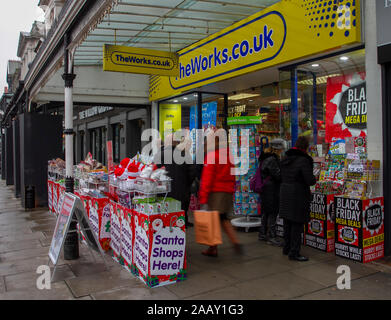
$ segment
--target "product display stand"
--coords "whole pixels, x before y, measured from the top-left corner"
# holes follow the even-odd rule
[[[236,218],[232,220],[231,219],[231,224],[236,227],[241,227],[245,228],[245,231],[248,232],[250,228],[260,227],[261,225],[261,218],[250,216],[246,215],[248,216]]]

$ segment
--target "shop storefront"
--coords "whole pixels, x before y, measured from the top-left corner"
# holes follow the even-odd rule
[[[91,106],[76,106],[77,113],[75,114],[74,123],[76,133],[74,146],[75,164],[84,159],[90,151],[93,158],[107,166],[107,141],[112,141],[113,162],[118,163],[129,154],[133,156],[137,154],[141,149],[141,131],[148,126],[149,122],[148,106],[140,106],[136,107],[132,106],[102,105],[95,105]]]
[[[366,80],[365,47],[361,40],[361,14],[360,1],[321,1],[316,3],[301,1],[282,1],[222,31],[179,51],[179,77],[151,77],[150,99],[158,101],[159,130],[162,136],[169,131],[175,131],[181,128],[205,128],[205,124],[228,129],[250,130],[250,136],[247,146],[239,145],[232,151],[237,155],[245,149],[249,153],[249,171],[237,179],[234,206],[236,215],[253,217],[260,214],[257,195],[251,192],[248,181],[255,172],[262,143],[277,138],[283,138],[287,148],[292,147],[299,136],[308,136],[311,142],[310,153],[314,159],[318,182],[313,189],[312,220],[306,228],[305,237],[307,244],[324,251],[335,251],[339,255],[365,263],[384,255],[384,207],[381,188],[380,159],[372,159],[367,147],[367,116],[370,107],[367,103]],[[357,216],[351,215],[353,208],[347,208],[343,199],[356,206]],[[175,106],[175,111],[166,119],[166,108]],[[324,212],[316,211],[318,201],[322,201]],[[334,196],[341,197],[334,206]],[[207,109],[212,106],[213,112]]]

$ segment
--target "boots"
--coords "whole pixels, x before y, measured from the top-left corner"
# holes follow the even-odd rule
[[[269,229],[267,233],[267,244],[275,246],[282,247],[283,245],[283,240],[278,237],[277,237],[275,229],[275,225],[272,225]]]
[[[209,248],[203,251],[202,252],[203,255],[213,257],[217,257],[217,246],[210,246]]]
[[[262,241],[266,241],[267,240],[266,227],[266,223],[265,214],[264,214],[262,215],[261,216],[261,225],[259,229],[258,240]]]

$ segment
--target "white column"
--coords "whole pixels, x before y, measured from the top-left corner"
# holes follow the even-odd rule
[[[366,75],[367,98],[368,112],[367,120],[368,148],[368,158],[371,160],[381,160],[381,167],[383,167],[382,161],[383,157],[382,116],[382,102],[381,69],[380,65],[377,62],[377,37],[376,14],[376,1],[370,0],[365,0],[364,4],[365,26],[364,24],[365,40],[365,53]],[[381,189],[377,191],[382,193],[382,183],[377,183]]]
[[[65,87],[64,97],[65,105],[65,130],[73,130],[73,92],[72,87]],[[73,161],[74,157],[73,152],[73,134],[65,134],[65,151],[66,173],[66,178],[73,178]]]

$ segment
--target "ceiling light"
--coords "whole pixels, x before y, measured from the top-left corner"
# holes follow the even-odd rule
[[[185,100],[188,100],[188,98],[186,97],[182,98]]]
[[[238,94],[231,96],[228,97],[229,100],[238,100],[245,99],[247,98],[260,96],[260,94],[254,94],[244,93],[240,93],[242,94]]]
[[[253,102],[252,98],[251,100],[250,98],[249,102]]]
[[[315,63],[317,64],[312,64],[311,66],[315,68],[319,67],[319,64]]]
[[[346,61],[350,59],[346,56],[341,56],[339,59],[342,61]]]
[[[288,99],[284,99],[271,101],[268,103],[275,104],[286,104],[291,103],[291,99],[290,98]],[[298,102],[301,101],[301,98],[298,98],[297,100]]]
[[[327,79],[330,78],[334,77],[341,76],[341,74],[329,74],[331,75],[320,76],[322,77],[317,77],[316,80],[317,85],[321,84],[325,84],[327,83]],[[313,81],[312,79],[308,79],[306,80],[302,80],[297,82],[298,84],[309,85],[313,85]]]
[[[179,101],[177,100],[173,100],[174,103],[177,103]]]

